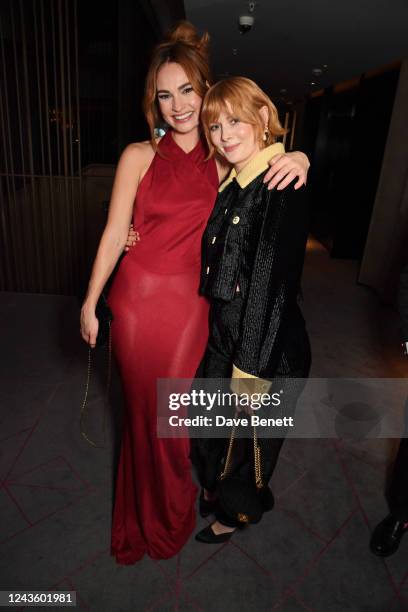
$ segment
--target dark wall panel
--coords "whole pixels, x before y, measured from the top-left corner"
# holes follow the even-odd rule
[[[312,166],[310,185],[313,210],[313,232],[326,245],[333,257],[361,259],[363,253],[377,188],[399,73],[399,67],[373,77],[360,79],[348,89],[341,91],[332,88],[324,91],[324,95],[308,100],[306,111],[304,140],[306,149],[311,152]]]

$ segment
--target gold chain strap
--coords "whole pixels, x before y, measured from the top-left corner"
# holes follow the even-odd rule
[[[253,430],[253,441],[254,457],[255,479],[256,487],[260,490],[263,486],[262,474],[261,461],[261,451],[257,438],[256,428],[254,425]],[[227,454],[225,462],[224,469],[221,474],[220,477],[221,480],[225,478],[228,474],[230,470],[231,464],[232,449],[234,444],[235,436],[236,426],[234,425],[231,432]],[[236,412],[234,419],[238,414]]]
[[[230,466],[232,451],[235,435],[236,426],[234,425],[231,432],[229,443],[226,460],[225,461],[224,469],[221,474],[220,477],[221,480],[225,478],[228,474],[230,469]],[[238,414],[237,412],[235,416]]]
[[[260,490],[263,486],[261,466],[261,450],[258,444],[257,437],[256,428],[254,425],[254,434],[253,438],[254,446],[254,455],[255,475],[255,479],[256,487]]]
[[[103,414],[103,446],[98,445],[92,440],[88,436],[84,430],[83,423],[88,396],[91,373],[91,347],[89,347],[88,354],[87,378],[84,397],[80,413],[80,430],[81,434],[87,442],[96,448],[104,448],[106,440],[106,406],[108,402],[111,379],[111,322],[109,321],[108,356],[107,380],[106,384]]]

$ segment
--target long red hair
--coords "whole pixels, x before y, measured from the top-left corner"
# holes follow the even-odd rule
[[[167,35],[164,42],[160,44],[154,49],[146,79],[143,108],[150,130],[152,147],[156,150],[156,146],[154,130],[162,119],[157,98],[157,74],[162,65],[168,62],[178,63],[184,70],[196,94],[203,98],[211,83],[211,75],[209,63],[209,36],[207,32],[200,36],[196,28],[190,23],[186,21],[181,21]]]

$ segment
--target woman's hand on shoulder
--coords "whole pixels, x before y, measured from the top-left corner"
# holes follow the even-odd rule
[[[299,151],[282,154],[275,155],[268,163],[271,165],[271,168],[264,177],[264,183],[268,183],[268,189],[270,190],[276,187],[277,190],[284,190],[296,177],[298,179],[293,188],[298,190],[302,185],[306,185],[308,171],[310,166],[310,162],[305,154]]]
[[[279,190],[284,190],[295,178],[299,178],[293,187],[298,190],[302,185],[306,185],[308,171],[310,166],[310,162],[304,152],[296,151],[283,154],[274,155],[269,162],[271,168],[264,177],[264,182],[268,184],[268,189],[270,190],[276,187]],[[222,183],[231,169],[231,165],[218,154],[215,158],[220,183]]]

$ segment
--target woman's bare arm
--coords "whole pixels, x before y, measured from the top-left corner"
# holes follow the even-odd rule
[[[294,185],[295,190],[299,189],[302,185],[306,185],[308,172],[310,165],[308,157],[302,151],[295,151],[287,153],[275,155],[269,162],[271,168],[264,177],[264,183],[268,183],[268,189],[278,188],[276,190],[283,190],[296,178],[298,179]]]
[[[294,178],[298,178],[293,189],[297,189],[306,183],[310,163],[306,155],[303,152],[297,151],[275,155],[269,162],[271,168],[265,176],[264,182],[268,183],[268,189],[272,189],[276,187],[278,191],[284,189]],[[216,154],[215,158],[218,175],[219,183],[222,183],[229,173],[231,169],[231,165],[221,156]],[[128,234],[124,249],[126,252],[141,239],[131,224]]]
[[[287,185],[291,183],[294,178],[298,179],[294,186],[297,189],[306,183],[308,171],[310,163],[306,155],[303,152],[297,151],[275,155],[269,162],[271,168],[264,177],[264,182],[268,184],[268,189],[272,189],[276,187],[278,191],[284,189]],[[226,178],[231,168],[224,158],[218,155],[215,157],[220,184]]]
[[[100,295],[122,252],[127,238],[132,215],[134,202],[139,182],[153,159],[154,153],[150,143],[137,143],[127,146],[121,156],[117,168],[109,208],[108,219],[97,250],[85,299],[81,311],[81,334],[85,341],[94,346],[97,333],[97,320],[95,316],[95,307]]]

